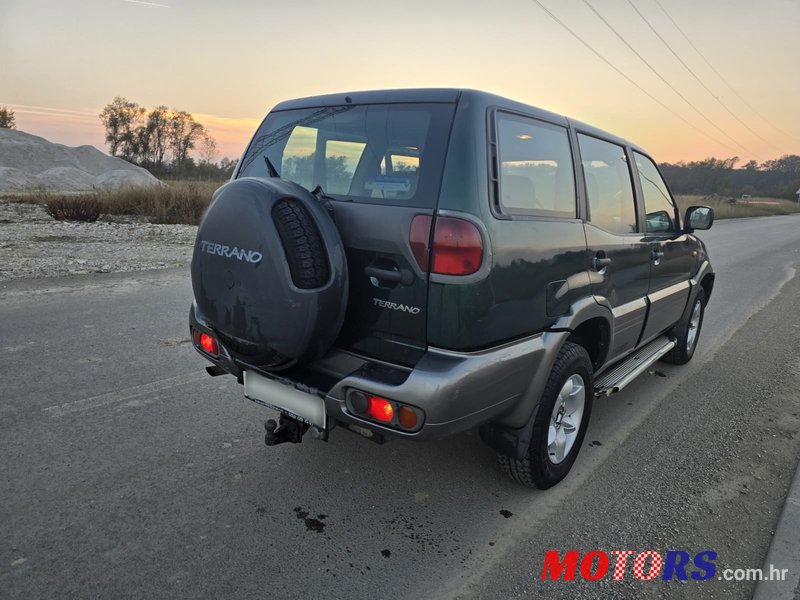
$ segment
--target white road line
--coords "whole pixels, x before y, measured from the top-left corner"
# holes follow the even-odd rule
[[[159,392],[195,381],[202,377],[203,371],[196,371],[181,375],[123,389],[96,396],[41,409],[52,418],[58,418],[69,414],[107,406],[120,403],[149,394]]]

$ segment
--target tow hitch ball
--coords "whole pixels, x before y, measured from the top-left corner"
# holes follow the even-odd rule
[[[279,423],[272,419],[265,421],[264,426],[266,432],[265,437],[265,445],[272,446],[286,442],[297,443],[301,443],[303,436],[309,428],[307,424],[282,416]]]
[[[281,415],[279,423],[272,419],[265,421],[264,426],[266,431],[265,438],[265,445],[272,446],[286,442],[297,443],[301,443],[303,435],[310,429],[310,435],[315,439],[323,441],[328,441],[328,431],[320,429]]]

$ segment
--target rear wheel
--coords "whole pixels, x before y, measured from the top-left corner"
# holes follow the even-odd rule
[[[512,479],[526,486],[547,489],[559,482],[567,475],[577,456],[583,441],[591,412],[593,393],[593,369],[589,355],[583,347],[568,341],[559,353],[546,384],[534,422],[531,442],[525,457],[519,460],[499,453],[498,458],[502,470]]]
[[[701,286],[694,300],[692,308],[687,317],[674,328],[671,335],[676,341],[676,346],[661,358],[666,362],[679,365],[688,363],[692,358],[696,348],[703,321],[706,299],[705,290]]]

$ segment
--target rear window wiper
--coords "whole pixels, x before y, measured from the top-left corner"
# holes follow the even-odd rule
[[[280,178],[280,175],[270,160],[267,155],[264,155],[264,159],[266,164],[269,175],[272,178]]]
[[[321,201],[340,200],[340,198],[336,198],[330,195],[325,192],[321,185],[318,184],[311,192],[317,199]],[[348,201],[353,201],[350,199],[344,199]]]

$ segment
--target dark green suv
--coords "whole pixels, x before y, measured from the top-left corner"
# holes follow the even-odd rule
[[[430,89],[357,92],[292,100],[274,107],[256,132],[231,181],[217,191],[199,229],[192,264],[194,297],[189,321],[196,349],[210,361],[209,374],[234,374],[249,399],[279,411],[280,419],[266,421],[266,443],[299,442],[306,433],[324,441],[336,426],[380,442],[393,438],[428,441],[479,427],[482,439],[498,451],[501,468],[518,482],[546,489],[564,478],[577,457],[586,430],[594,396],[616,392],[658,359],[680,364],[692,358],[715,277],[704,245],[692,232],[712,226],[713,212],[709,207],[689,207],[683,220],[656,165],[645,151],[620,138],[562,116],[479,91]]]

